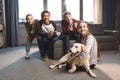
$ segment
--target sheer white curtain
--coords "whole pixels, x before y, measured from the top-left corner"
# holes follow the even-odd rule
[[[94,14],[93,19],[93,23],[97,24],[101,24],[102,22],[102,0],[93,0],[93,16]]]

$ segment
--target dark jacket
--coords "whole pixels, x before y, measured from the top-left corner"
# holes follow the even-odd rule
[[[34,33],[30,32],[32,31],[32,27],[33,26],[29,25],[26,21],[25,26],[26,29],[27,35],[31,36],[36,35],[38,35],[38,20],[35,20],[35,32]]]
[[[47,33],[43,33],[42,28],[43,20],[41,20],[40,19],[38,28],[39,36],[46,37],[47,37]],[[56,23],[55,22],[50,20],[50,22],[53,26],[54,27],[54,31],[56,31]]]

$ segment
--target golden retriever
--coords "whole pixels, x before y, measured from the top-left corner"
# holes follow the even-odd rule
[[[70,64],[71,69],[68,70],[69,73],[72,73],[76,71],[76,67],[79,66],[83,66],[90,75],[92,77],[96,77],[96,76],[92,71],[90,68],[89,64],[90,56],[91,55],[87,54],[86,57],[81,57],[80,54],[84,54],[81,52],[86,52],[86,49],[84,45],[79,43],[74,43],[70,50],[69,50],[67,54],[66,54],[56,62],[54,62],[48,67],[51,69],[56,67],[61,68],[63,67],[61,66],[65,66],[67,63],[68,61]]]

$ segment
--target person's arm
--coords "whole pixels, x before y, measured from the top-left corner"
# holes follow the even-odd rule
[[[28,23],[25,23],[25,27],[27,34],[28,36],[30,32],[30,31]]]
[[[62,33],[65,34],[68,32],[68,26],[65,20],[63,20],[61,21]]]
[[[47,33],[43,33],[42,29],[42,25],[43,21],[41,20],[39,20],[38,27],[38,35],[41,36],[47,37]]]
[[[90,35],[90,37],[89,35],[86,41],[85,48],[86,46],[86,53],[89,54],[90,54],[93,44],[94,46],[94,41],[95,41],[94,37]]]
[[[39,21],[37,20],[35,20],[35,36],[38,36],[39,34],[38,28],[39,24]]]
[[[90,55],[90,59],[89,63],[90,65],[98,63],[97,62],[97,44],[96,40],[93,36],[89,36],[88,40],[87,38],[86,49],[87,53],[85,53]]]
[[[72,19],[73,21],[72,25],[74,26],[72,26],[73,28],[72,32],[77,32],[77,29],[78,21],[74,19]]]
[[[26,21],[25,26],[26,31],[27,35],[26,38],[29,39],[30,39],[30,28],[28,23]]]

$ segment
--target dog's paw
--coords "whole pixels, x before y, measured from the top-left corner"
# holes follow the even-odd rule
[[[50,68],[48,69],[52,69],[56,66],[52,65],[48,67]]]
[[[62,65],[58,65],[58,69],[61,69],[62,67]]]
[[[96,75],[93,73],[89,75],[93,78],[96,78]]]
[[[74,73],[74,71],[75,70],[71,69],[67,71],[70,73]]]

